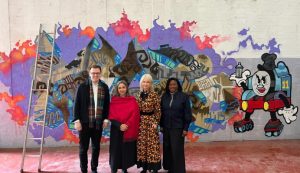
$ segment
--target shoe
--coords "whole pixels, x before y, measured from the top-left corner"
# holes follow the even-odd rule
[[[123,168],[122,173],[128,173],[127,170],[128,169],[124,169]]]
[[[238,121],[234,122],[234,131],[237,133],[243,133],[247,131],[251,131],[254,127],[254,123],[253,123],[252,119],[245,119]]]
[[[280,135],[282,131],[284,126],[280,120],[279,119],[273,120],[274,119],[270,119],[267,123],[264,128],[265,134],[265,136],[269,137],[273,136],[276,137]]]

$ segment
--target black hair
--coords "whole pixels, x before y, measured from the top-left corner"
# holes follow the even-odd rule
[[[182,92],[182,87],[178,79],[176,78],[172,78],[174,77],[170,78],[167,80],[166,87],[166,93],[170,93],[169,86],[171,81],[173,80],[177,82],[178,87],[178,91]]]

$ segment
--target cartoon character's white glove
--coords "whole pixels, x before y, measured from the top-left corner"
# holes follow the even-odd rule
[[[284,118],[287,124],[289,124],[294,121],[295,121],[297,117],[296,113],[298,112],[298,108],[296,105],[296,107],[292,105],[291,104],[290,108],[286,108],[286,107],[283,108],[278,110],[277,112],[279,115],[283,115]]]
[[[230,78],[228,78],[232,81],[235,81],[238,86],[242,86],[241,85],[244,81],[246,84],[246,81],[251,74],[252,73],[248,70],[246,70],[242,73],[242,77],[238,78],[235,73],[231,74]]]

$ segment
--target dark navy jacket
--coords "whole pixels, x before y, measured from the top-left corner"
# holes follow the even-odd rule
[[[73,122],[79,119],[81,122],[82,123],[88,123],[89,121],[89,119],[88,114],[89,114],[88,110],[90,102],[90,86],[88,80],[81,84],[80,84],[77,90],[74,106],[74,117]],[[104,94],[104,103],[102,112],[102,116],[101,121],[102,121],[108,117],[109,107],[110,100],[109,89],[107,85],[103,82],[100,79],[99,83],[104,87],[105,96]]]
[[[162,128],[181,128],[187,131],[190,123],[192,119],[192,114],[190,105],[189,96],[186,94],[182,92],[177,92],[173,94],[173,100],[171,105],[170,107],[170,103],[172,99],[172,97],[170,93],[164,93],[161,100],[161,112],[162,110],[161,120],[160,124]]]

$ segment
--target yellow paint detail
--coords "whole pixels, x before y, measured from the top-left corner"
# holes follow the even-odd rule
[[[247,101],[243,101],[242,104],[242,110],[245,111],[247,110],[248,106],[248,105]]]
[[[268,102],[264,102],[264,109],[266,112],[269,108],[269,106]]]
[[[283,82],[282,80],[282,89],[288,89],[289,87],[289,81],[288,80],[284,80]]]

